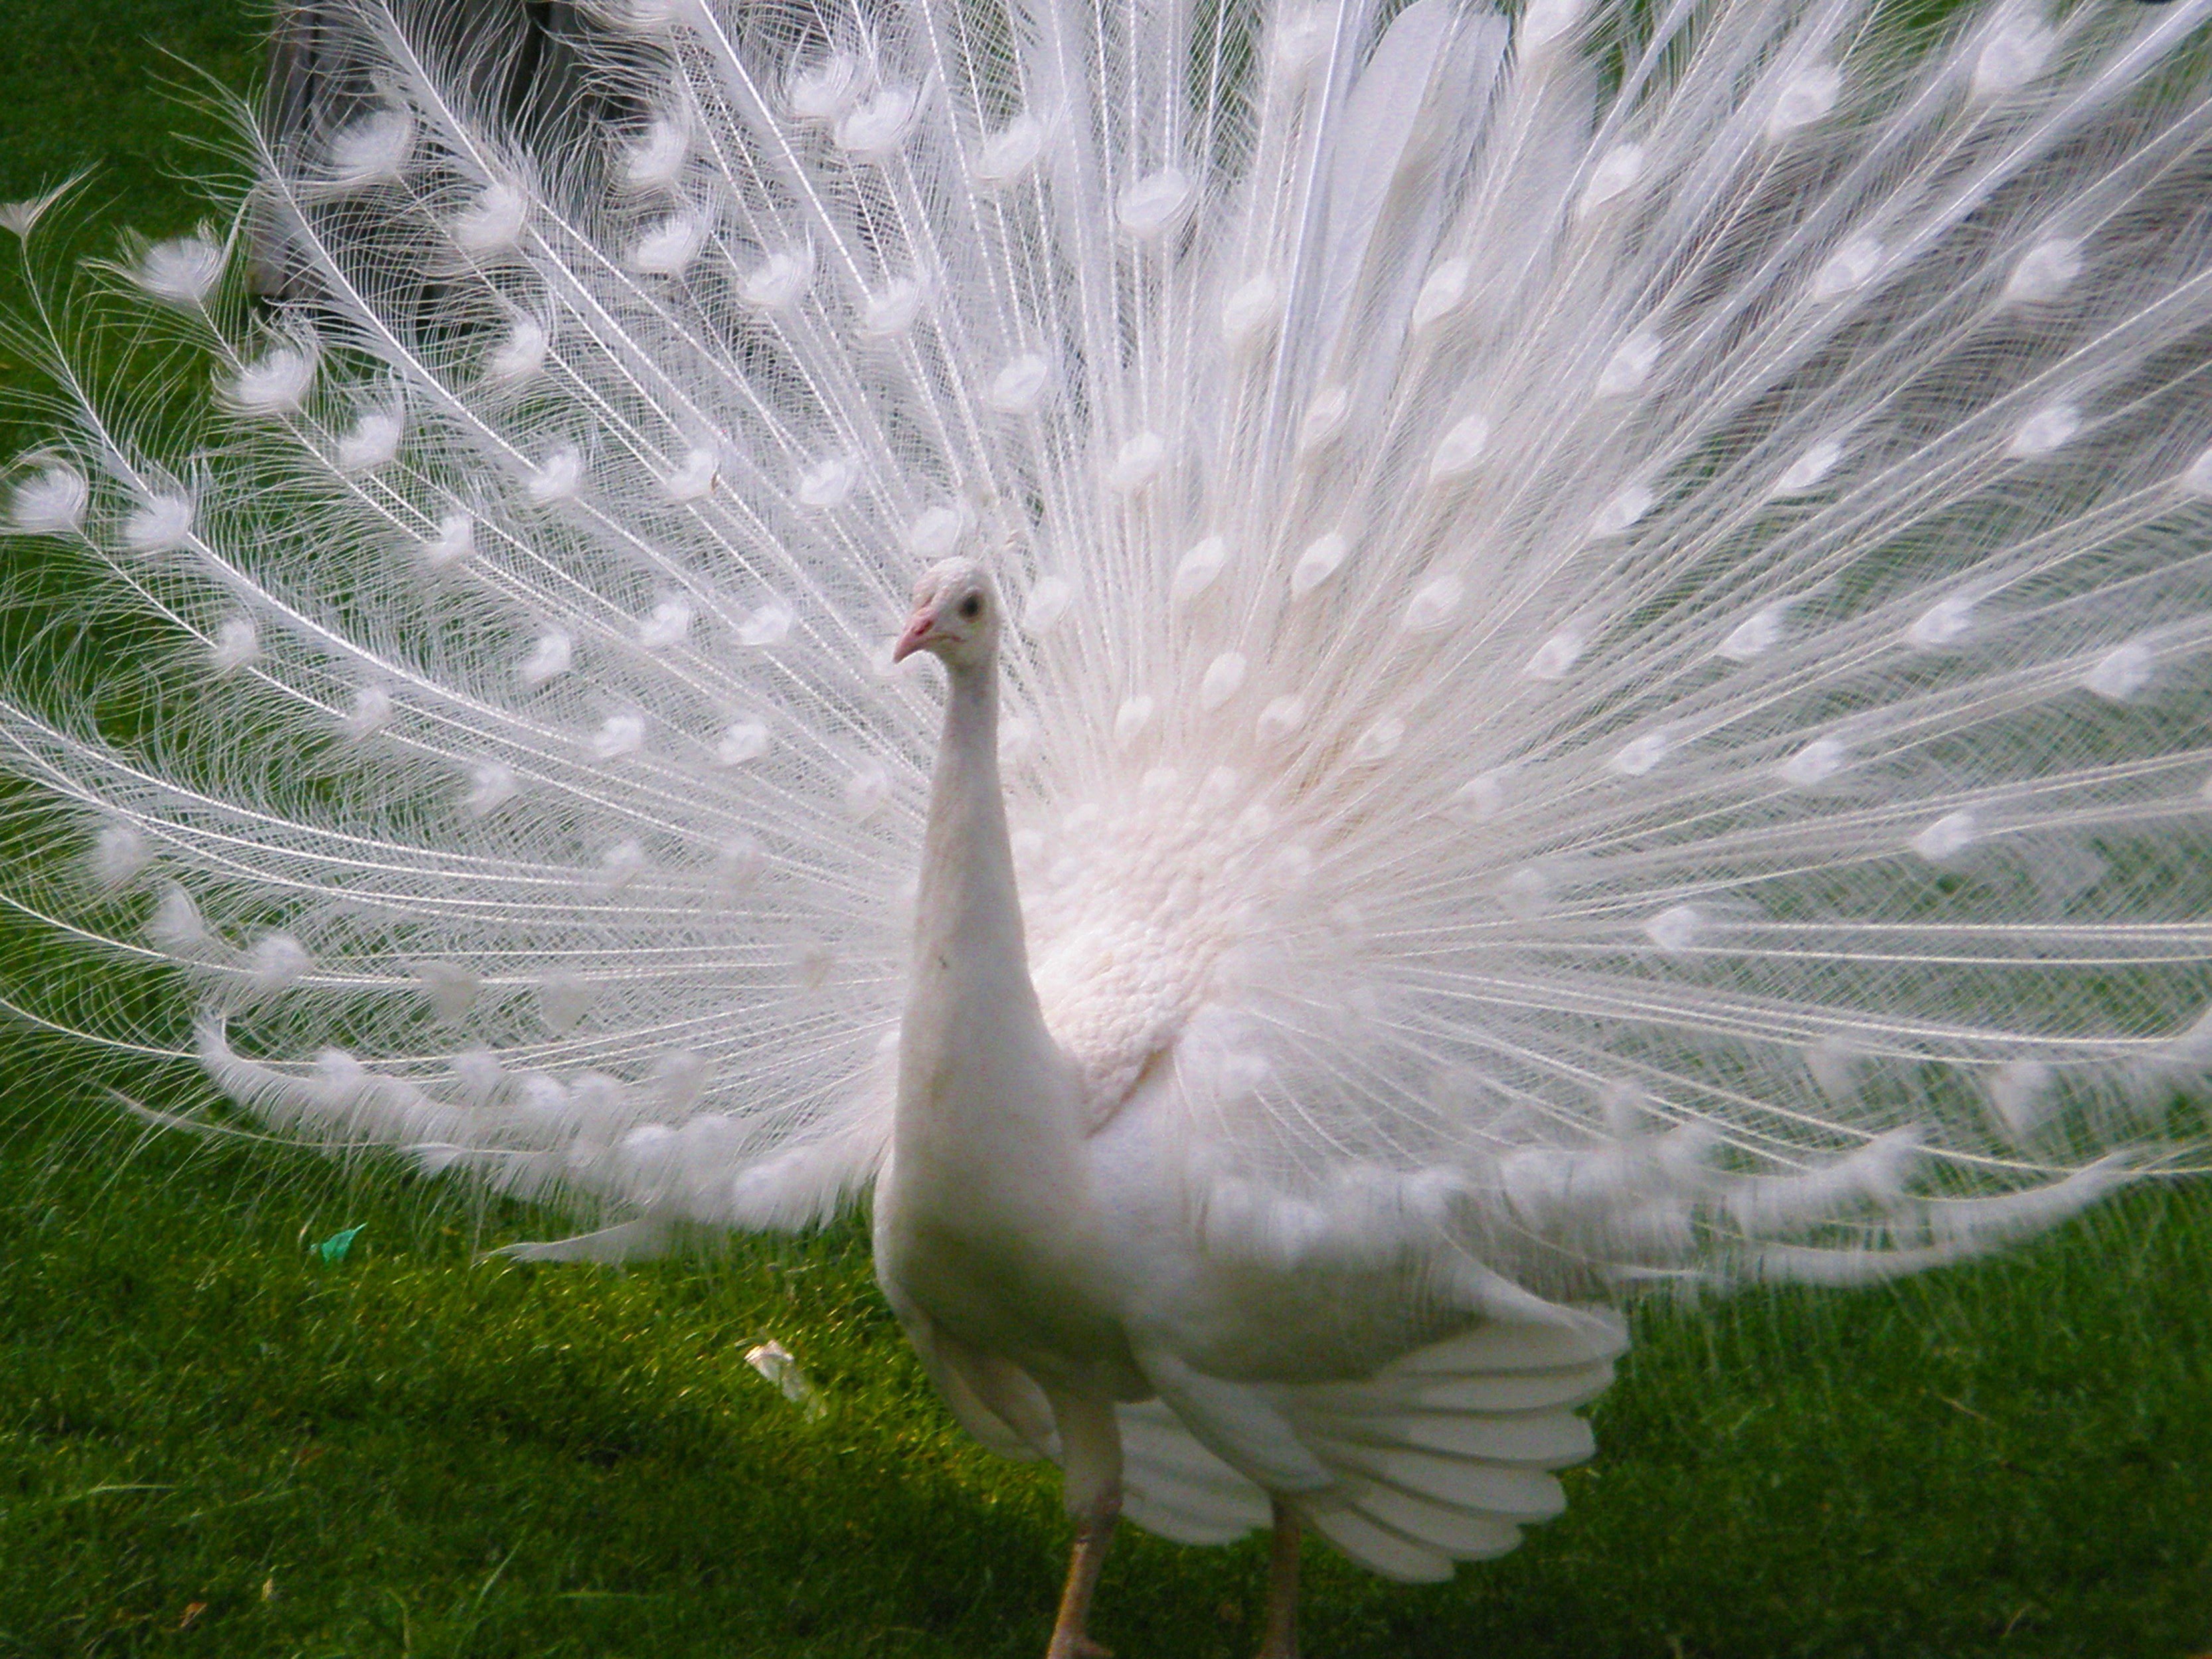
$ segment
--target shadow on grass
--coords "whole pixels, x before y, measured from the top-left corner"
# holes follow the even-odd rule
[[[0,1166],[0,1650],[32,1654],[112,1651],[538,1653],[721,1651],[736,1637],[757,1651],[994,1651],[1006,1608],[1039,1614],[1052,1590],[1051,1497],[1035,1479],[961,1479],[975,1455],[954,1445],[872,1289],[851,1232],[788,1250],[737,1247],[718,1260],[627,1272],[532,1268],[477,1259],[482,1236],[527,1236],[544,1218],[434,1206],[386,1174],[337,1177],[311,1160],[132,1134],[76,1120],[16,1124]],[[742,1363],[745,1347],[773,1333],[801,1348],[836,1407],[810,1423]],[[343,1224],[364,1228],[344,1261],[326,1266],[307,1247]]]

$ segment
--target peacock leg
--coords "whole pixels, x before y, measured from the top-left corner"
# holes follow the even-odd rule
[[[1079,1518],[1074,1547],[1047,1659],[1110,1659],[1110,1651],[1088,1637],[1085,1629],[1089,1610],[1119,1516],[1120,1498],[1116,1491]]]
[[[1088,1613],[1121,1508],[1121,1448],[1111,1401],[1074,1396],[1054,1396],[1051,1401],[1060,1437],[1066,1500],[1077,1521],[1076,1538],[1069,1570],[1047,1659],[1109,1659],[1109,1651],[1085,1634]]]
[[[1258,1659],[1297,1659],[1297,1613],[1301,1527],[1296,1514],[1282,1498],[1273,1498],[1273,1528],[1263,1639]]]

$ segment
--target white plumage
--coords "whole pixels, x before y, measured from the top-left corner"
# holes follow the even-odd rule
[[[137,249],[96,300],[207,354],[212,387],[189,434],[96,392],[12,478],[11,526],[77,542],[133,634],[125,672],[17,684],[0,712],[10,764],[74,816],[82,857],[7,872],[12,902],[175,980],[161,1008],[82,991],[22,1012],[112,1044],[182,1056],[284,1131],[338,1148],[374,1142],[587,1212],[593,1230],[529,1254],[607,1258],[661,1248],[683,1228],[803,1227],[872,1195],[883,1283],[957,1415],[994,1446],[1061,1460],[1085,1531],[1054,1653],[1072,1655],[1114,1506],[1176,1539],[1308,1527],[1378,1571],[1433,1578],[1550,1514],[1624,1330],[1611,1308],[1642,1286],[1873,1278],[1970,1255],[2057,1221],[2138,1170],[2201,1160],[2212,994],[2212,218],[2206,0],[2052,9],[1995,0],[1918,33],[1863,0],[1687,0],[1640,14],[1537,0],[1510,19],[1472,4],[753,7],[622,0],[569,39],[581,113],[513,113],[510,33],[456,40],[424,9],[333,0],[317,16],[349,78],[307,131],[268,139],[234,230]],[[243,234],[282,251],[291,300],[257,308],[236,278]],[[1291,1651],[1285,1572],[1269,1651]]]

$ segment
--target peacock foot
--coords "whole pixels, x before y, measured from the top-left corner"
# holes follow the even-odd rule
[[[1045,1659],[1111,1659],[1111,1651],[1089,1637],[1085,1630],[1093,1595],[1118,1517],[1121,1497],[1116,1490],[1109,1493],[1079,1520],[1068,1576]]]
[[[1113,1650],[1085,1633],[1055,1631],[1047,1650],[1046,1659],[1113,1659]]]

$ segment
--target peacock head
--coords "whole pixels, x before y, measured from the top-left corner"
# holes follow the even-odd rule
[[[933,565],[919,577],[913,591],[913,611],[891,653],[895,663],[921,649],[933,653],[951,669],[975,667],[989,663],[999,637],[1000,599],[994,585],[980,564],[955,557]]]

